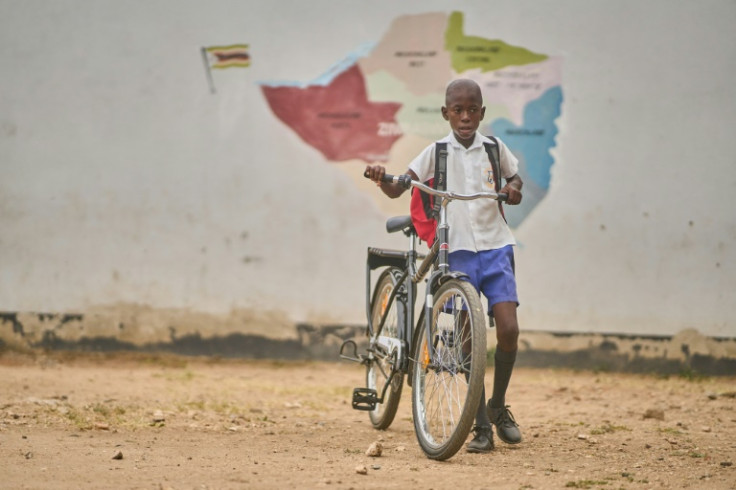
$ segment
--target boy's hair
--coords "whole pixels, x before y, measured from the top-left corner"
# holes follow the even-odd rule
[[[482,105],[482,93],[479,85],[474,80],[468,79],[456,79],[449,83],[446,89],[445,104],[446,104],[451,92],[461,87],[466,87],[471,88],[476,92]]]

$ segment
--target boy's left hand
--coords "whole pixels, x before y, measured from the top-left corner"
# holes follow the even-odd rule
[[[513,205],[519,205],[522,199],[522,195],[521,191],[514,186],[508,183],[500,190],[500,193],[504,193],[508,195],[506,202],[506,204]]]

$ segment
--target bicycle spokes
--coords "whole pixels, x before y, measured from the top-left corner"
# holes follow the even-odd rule
[[[423,364],[437,371],[447,372],[453,375],[458,374],[465,374],[469,372],[471,358],[469,354],[472,350],[472,338],[465,300],[459,294],[445,300],[442,307],[435,310],[432,323],[434,330],[432,334],[432,354],[431,359]]]
[[[394,419],[403,386],[404,371],[401,369],[406,357],[406,341],[400,337],[400,297],[397,293],[396,269],[388,268],[380,277],[376,285],[369,311],[370,316],[369,339],[368,355],[363,362],[366,366],[366,388],[355,388],[353,392],[353,408],[368,411],[371,422],[376,429],[387,429]]]
[[[485,323],[477,294],[469,283],[457,280],[451,280],[442,285],[434,295],[430,321],[420,326],[422,332],[412,384],[413,392],[412,396],[415,428],[420,445],[428,456],[435,459],[446,459],[453,455],[463,444],[472,424],[481,395],[485,365]]]

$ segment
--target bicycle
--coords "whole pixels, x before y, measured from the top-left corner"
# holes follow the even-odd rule
[[[451,201],[484,198],[505,200],[506,195],[487,192],[466,195],[433,189],[405,175],[398,176],[386,175],[382,180],[416,188],[441,199],[436,238],[426,255],[420,256],[417,250],[417,236],[409,215],[389,218],[385,227],[390,234],[401,231],[409,238],[409,250],[396,250],[368,247],[366,270],[366,305],[368,346],[366,354],[358,354],[354,340],[346,340],[341,347],[339,357],[366,365],[366,388],[354,388],[352,399],[353,409],[368,411],[373,428],[386,430],[393,421],[399,405],[405,374],[412,391],[412,413],[416,436],[423,451],[429,459],[445,460],[451,457],[462,447],[472,427],[482,392],[487,357],[485,318],[479,294],[469,282],[463,280],[464,273],[450,271],[448,263],[449,250],[448,241],[450,228],[447,219],[447,206]],[[425,303],[414,323],[417,283],[425,282]],[[371,294],[371,273],[383,267]],[[352,347],[352,356],[343,352]],[[433,272],[425,279],[431,268]]]

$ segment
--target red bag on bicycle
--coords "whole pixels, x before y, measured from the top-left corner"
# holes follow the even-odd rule
[[[414,188],[412,192],[410,204],[410,212],[413,225],[419,238],[430,246],[434,243],[437,221],[436,216],[433,209],[435,197]],[[426,185],[434,188],[435,179],[433,178],[423,183]]]
[[[410,212],[413,225],[419,238],[430,246],[434,243],[435,237],[440,205],[439,201],[433,196],[414,188],[412,192],[410,204]],[[446,179],[447,143],[436,143],[435,148],[435,172],[434,177],[423,183],[432,189],[446,190]]]

